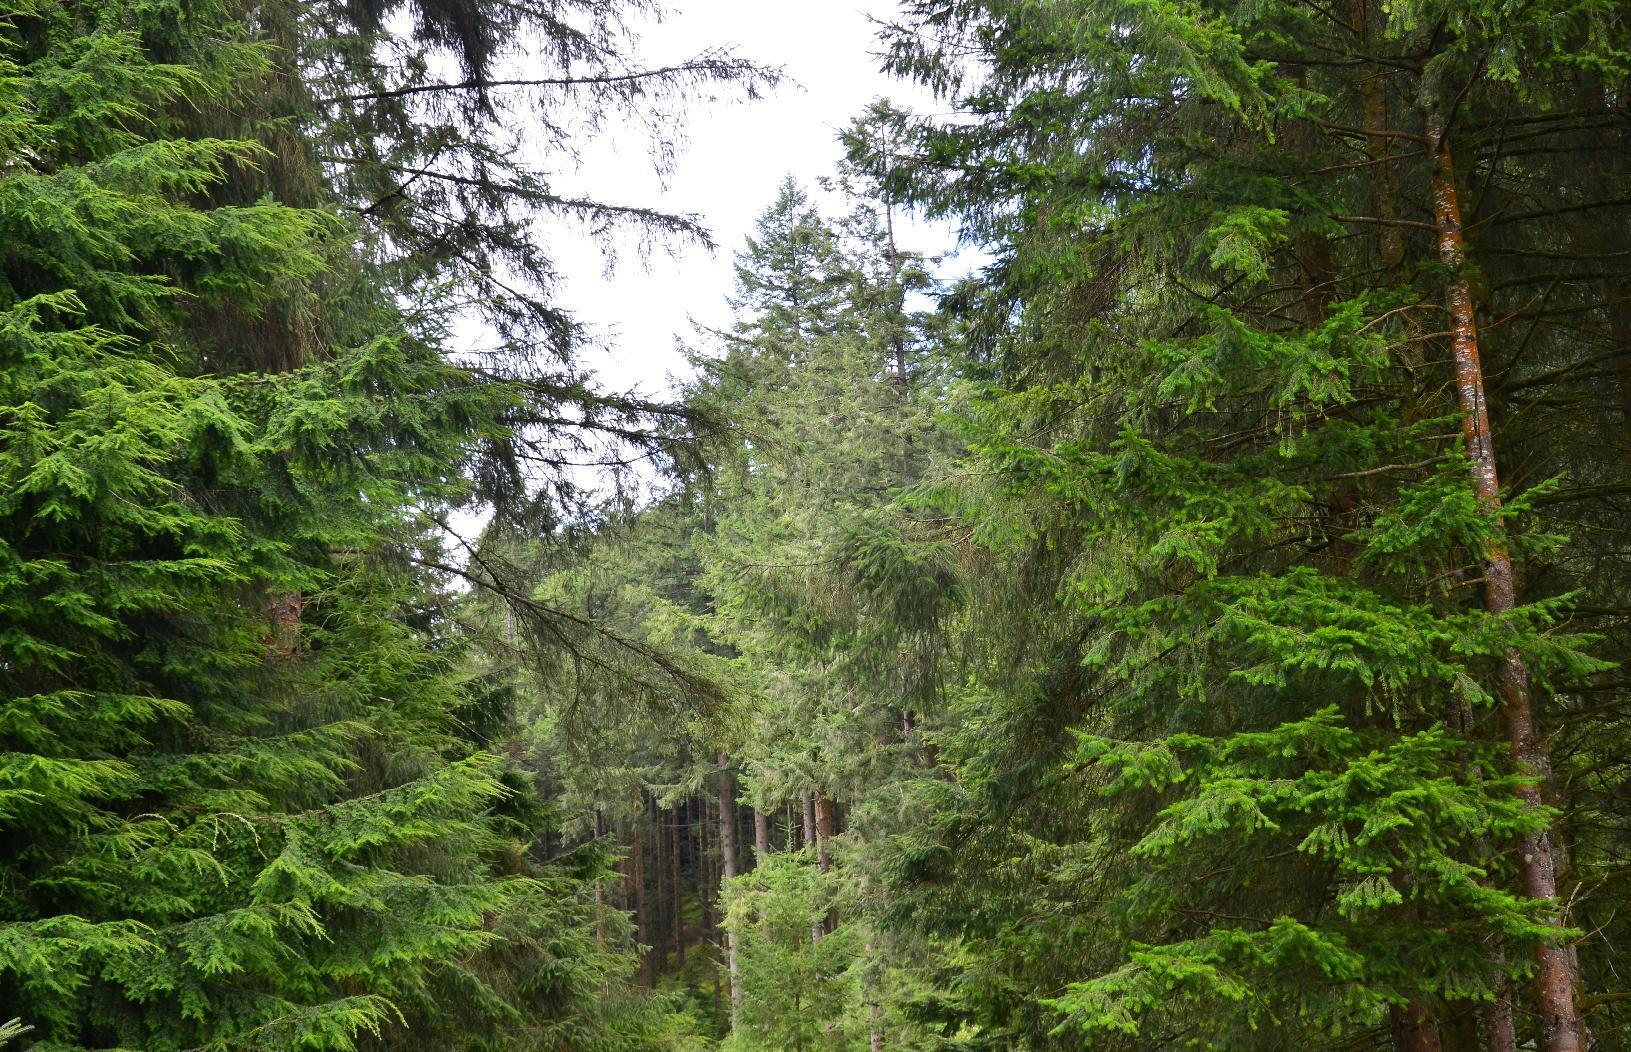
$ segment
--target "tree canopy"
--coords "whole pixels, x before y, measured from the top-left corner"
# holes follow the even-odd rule
[[[1356,1049],[1577,1052],[1631,1047],[1623,958],[1631,896],[1631,685],[1623,669],[1631,621],[1631,9],[1613,0],[1214,3],[1208,0],[906,0],[876,26],[883,69],[937,99],[923,114],[880,98],[838,132],[839,164],[764,188],[765,211],[734,255],[730,324],[685,335],[690,373],[667,397],[607,391],[584,364],[582,322],[560,305],[554,237],[563,221],[612,244],[712,236],[684,210],[582,196],[554,174],[613,121],[643,130],[658,170],[671,165],[686,107],[716,90],[760,97],[780,76],[726,49],[645,65],[635,24],[661,10],[646,0],[357,0],[245,5],[207,0],[12,0],[0,34],[0,1022],[0,1046],[53,1050],[781,1050]],[[961,270],[920,239],[924,219],[953,231],[981,262]]]

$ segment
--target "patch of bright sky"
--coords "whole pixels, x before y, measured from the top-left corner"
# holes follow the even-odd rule
[[[554,250],[562,281],[559,299],[587,328],[596,347],[585,357],[606,388],[661,395],[689,370],[675,341],[692,339],[693,323],[722,328],[731,320],[725,298],[733,283],[732,258],[789,173],[811,190],[819,177],[831,174],[842,154],[836,134],[875,97],[887,97],[909,110],[925,111],[933,102],[925,93],[880,71],[878,23],[896,16],[893,0],[677,0],[667,19],[643,29],[642,64],[650,67],[725,45],[760,65],[781,68],[789,80],[757,101],[698,101],[686,107],[686,140],[666,182],[657,179],[641,136],[610,127],[584,151],[578,170],[557,176],[558,187],[601,200],[639,204],[699,216],[719,246],[714,253],[692,246],[672,255],[660,251],[643,259],[624,251],[609,274],[605,254],[586,239],[563,237]],[[955,239],[950,229],[907,219],[900,238],[903,249],[934,254],[950,252]]]

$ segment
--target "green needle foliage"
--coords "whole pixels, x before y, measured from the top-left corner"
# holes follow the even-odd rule
[[[1357,1047],[1390,1025],[1402,1049],[1487,1037],[1555,917],[1519,891],[1513,843],[1559,822],[1563,812],[1522,805],[1500,743],[1493,683],[1520,658],[1544,692],[1584,689],[1615,654],[1588,634],[1558,629],[1587,581],[1551,573],[1572,542],[1534,510],[1549,497],[1530,461],[1508,460],[1499,436],[1524,432],[1517,411],[1496,418],[1504,473],[1525,481],[1498,519],[1474,497],[1438,314],[1450,282],[1423,230],[1424,124],[1444,105],[1459,105],[1456,151],[1476,158],[1462,178],[1492,196],[1526,193],[1521,161],[1498,142],[1509,121],[1567,122],[1554,103],[1610,69],[1620,76],[1624,28],[1599,8],[1562,6],[1512,17],[1475,4],[1409,11],[1352,6],[926,3],[894,34],[891,63],[959,100],[967,121],[921,125],[911,167],[897,181],[927,207],[961,218],[1000,249],[986,280],[969,291],[976,344],[988,364],[959,411],[967,433],[968,465],[929,493],[966,523],[970,551],[982,564],[976,658],[944,742],[958,788],[928,790],[938,831],[901,857],[928,929],[985,939],[1040,909],[1034,947],[969,954],[956,981],[995,1003],[945,1002],[968,1023],[1036,1047]],[[1489,614],[1478,602],[1480,558],[1498,545],[1538,568],[1529,606]],[[1560,338],[1542,312],[1522,334],[1490,326],[1485,361],[1529,371],[1536,342]]]
[[[699,558],[665,563],[690,584],[695,636],[665,639],[731,661],[735,718],[694,751],[727,754],[747,802],[807,852],[724,882],[732,1047],[1085,1048],[1575,1048],[1623,1045],[1614,949],[1625,868],[1623,678],[1627,345],[1624,166],[1627,24],[1614,5],[1336,5],[923,0],[884,33],[889,68],[938,92],[954,116],[918,119],[879,104],[842,137],[849,157],[835,182],[862,201],[856,220],[830,226],[786,186],[739,259],[736,327],[702,366],[692,404],[737,430],[680,482]],[[933,318],[907,309],[915,288],[895,251],[853,252],[905,202],[954,223],[991,261],[947,293]],[[812,964],[842,934],[850,983]],[[1539,892],[1537,844],[1560,890]],[[1512,607],[1499,598],[1507,561],[1517,566]],[[1532,748],[1517,728],[1532,709],[1542,732]],[[1478,479],[1492,469],[1505,484],[1499,505]],[[889,392],[891,348],[902,350],[899,391]],[[645,521],[671,527],[678,499]],[[808,944],[787,934],[813,912]]]
[[[739,877],[725,889],[726,924],[741,940],[739,980],[745,995],[723,1049],[843,1049],[856,1047],[858,1036],[840,1023],[858,994],[852,962],[860,948],[855,943],[859,933],[856,925],[841,925],[818,941],[811,941],[811,924],[820,924],[832,901],[836,873],[822,873],[811,858],[784,851],[771,856],[750,874]]]
[[[692,218],[579,196],[553,179],[586,133],[632,118],[667,168],[681,102],[702,85],[754,95],[776,78],[721,50],[646,69],[633,60],[644,0],[11,1],[0,19],[0,1012],[0,1046],[36,1049],[567,1051],[1290,1049],[1574,1052],[1631,1045],[1622,953],[1631,907],[1626,649],[1631,640],[1631,24],[1606,0],[1214,3],[1209,0],[907,0],[881,32],[886,68],[939,96],[933,117],[874,102],[839,135],[846,158],[814,193],[787,179],[736,258],[732,326],[700,332],[677,402],[599,391],[576,359],[579,324],[555,302],[552,242],[566,221],[599,240],[708,239]],[[913,215],[950,222],[979,257],[951,283],[906,244]]]
[[[685,1042],[685,1028],[628,986],[627,925],[591,898],[610,861],[599,848],[544,855],[556,820],[517,771],[488,747],[507,710],[466,672],[468,642],[455,631],[436,523],[478,495],[484,463],[562,398],[589,404],[588,391],[551,388],[535,400],[524,383],[476,374],[443,353],[457,291],[435,284],[408,308],[396,296],[403,267],[434,275],[398,240],[389,251],[316,165],[317,142],[289,107],[320,75],[340,78],[343,65],[296,66],[267,30],[301,32],[333,10],[253,12],[223,3],[20,3],[0,17],[3,173],[0,182],[0,677],[6,694],[0,716],[0,1014],[20,1019],[3,1036],[43,1049],[633,1049]],[[422,10],[417,39],[488,64],[491,41],[457,34],[474,23],[524,31],[538,11]],[[377,10],[360,13],[351,43],[385,40]],[[351,129],[356,144],[387,134],[377,126]]]

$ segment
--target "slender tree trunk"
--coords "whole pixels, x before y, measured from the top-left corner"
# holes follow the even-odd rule
[[[736,834],[736,801],[734,781],[729,768],[727,754],[721,752],[718,756],[718,795],[720,815],[720,843],[724,879],[728,880],[738,876]],[[739,975],[738,941],[736,932],[726,929],[727,961],[733,1026],[742,998]]]
[[[1573,1003],[1576,1007],[1576,1030],[1580,1049],[1591,1049],[1593,1043],[1586,1015],[1577,1012],[1585,992],[1583,986],[1584,978],[1580,967],[1577,944],[1571,941],[1563,946],[1567,967],[1573,986]],[[1561,824],[1549,830],[1553,850],[1555,879],[1558,887],[1568,887],[1572,882],[1573,869],[1570,861],[1568,828]],[[1549,781],[1542,785],[1542,800],[1560,813],[1566,813],[1566,804],[1555,781]]]
[[[816,817],[814,797],[812,793],[807,792],[802,795],[804,848],[814,851],[817,844]]]
[[[867,969],[865,973],[868,978],[869,1043],[871,1052],[881,1052],[885,1045],[885,1037],[882,1025],[882,1011],[876,988],[876,976],[875,945],[870,938],[865,944],[864,951]]]
[[[1609,334],[1611,345],[1618,352],[1612,359],[1618,396],[1617,403],[1627,438],[1631,438],[1631,277],[1623,274],[1609,284]],[[1603,122],[1592,133],[1594,144],[1602,150],[1602,172],[1606,187],[1614,196],[1623,196],[1631,187],[1631,132],[1622,122]],[[1585,73],[1584,104],[1598,117],[1613,113],[1605,78],[1600,72]],[[1627,237],[1631,235],[1631,227],[1623,221],[1613,226],[1604,226],[1585,251],[1611,251],[1624,245]]]
[[[644,814],[636,817],[631,850],[631,884],[634,900],[637,948],[641,981],[644,985],[651,986],[651,962],[647,947],[650,941],[646,892]]]
[[[902,258],[896,239],[893,201],[885,201],[888,263],[891,277],[891,294],[893,314],[891,320],[894,378],[902,406],[909,406],[911,397],[911,385],[906,334],[905,290],[901,282]],[[902,485],[909,482],[913,474],[912,466],[914,438],[909,428],[903,428],[900,471]],[[883,153],[886,171],[890,166],[890,151],[886,143]]]
[[[813,823],[812,837],[816,850],[817,867],[821,873],[827,873],[831,866],[831,854],[828,840],[832,833],[833,814],[831,802],[819,787],[811,796],[810,814],[807,818],[807,823]],[[824,914],[814,919],[811,928],[812,944],[820,941],[828,927],[828,916]]]
[[[830,870],[832,860],[829,841],[833,833],[833,811],[831,802],[819,788],[814,795],[815,827],[818,869],[824,873]]]
[[[718,946],[718,921],[716,897],[718,892],[717,855],[712,841],[717,838],[717,825],[710,813],[711,806],[709,793],[702,793],[696,798],[698,810],[697,834],[698,838],[698,895],[701,907],[703,938],[709,945]],[[722,1018],[721,976],[723,961],[716,961],[713,973],[714,1024],[717,1031]]]
[[[802,795],[804,848],[813,855],[818,849],[818,840],[815,793],[807,792]],[[813,918],[811,924],[811,939],[812,945],[819,942],[825,932],[822,918]]]
[[[1336,271],[1330,237],[1299,225],[1292,237],[1292,253],[1300,272],[1300,284],[1303,290],[1298,303],[1302,317],[1311,325],[1317,325],[1324,321],[1335,298]],[[1320,137],[1314,124],[1304,117],[1287,120],[1282,136],[1283,148],[1310,168],[1314,166]],[[1307,67],[1299,63],[1284,62],[1279,65],[1287,77],[1302,89],[1307,85]]]
[[[267,601],[267,612],[270,626],[266,640],[277,658],[289,658],[299,650],[302,630],[303,602],[304,598],[301,592],[275,592]]]
[[[754,814],[754,830],[755,846],[759,862],[770,853],[770,839],[769,816],[765,812],[755,809]]]
[[[1482,1028],[1485,1052],[1516,1052],[1516,1040],[1510,992],[1510,982],[1506,976],[1506,958],[1504,946],[1497,936],[1488,955],[1489,967],[1495,982],[1495,999],[1478,1005],[1476,1019]],[[1477,732],[1472,702],[1463,697],[1458,706],[1458,732],[1465,742],[1472,743]],[[1464,752],[1461,763],[1462,777],[1477,781],[1481,776],[1470,762],[1470,757]],[[1486,858],[1494,853],[1487,837],[1480,837],[1478,848],[1480,857]]]
[[[594,884],[594,896],[596,919],[596,930],[597,942],[604,944],[606,940],[604,920],[606,909],[604,879],[597,879]],[[597,842],[604,833],[602,813],[597,805],[592,814],[592,831],[593,837]]]
[[[1396,147],[1394,138],[1383,134],[1389,127],[1387,99],[1387,78],[1393,71],[1378,64],[1370,64],[1365,67],[1360,86],[1362,97],[1367,151],[1373,163],[1372,174],[1377,216],[1383,221],[1379,229],[1379,246],[1381,259],[1389,267],[1397,266],[1405,257],[1403,229],[1396,221],[1398,217],[1398,178],[1390,154]],[[1369,30],[1370,20],[1370,4],[1361,0],[1358,13],[1363,21],[1367,48],[1374,47]]]
[[[696,825],[697,850],[696,867],[698,897],[701,909],[702,939],[711,939],[714,931],[713,904],[713,891],[714,885],[709,838],[710,824],[706,794],[696,798],[698,821]]]
[[[1480,1013],[1486,1052],[1517,1052],[1517,1042],[1509,984],[1503,980],[1495,1000],[1484,1004]],[[1498,948],[1491,956],[1492,964],[1498,968],[1505,967],[1505,953]]]
[[[1425,1002],[1414,998],[1407,1006],[1394,1008],[1391,1013],[1391,1026],[1396,1052],[1440,1052],[1440,1044],[1437,1030]]]
[[[1499,484],[1471,290],[1464,275],[1465,251],[1458,193],[1442,116],[1431,109],[1427,115],[1428,149],[1433,170],[1431,187],[1440,260],[1453,274],[1447,292],[1453,335],[1453,354],[1466,450],[1471,463],[1477,497],[1492,515],[1500,509]],[[1581,1052],[1580,1025],[1574,1002],[1575,978],[1566,949],[1555,939],[1538,944],[1536,952],[1541,1048],[1546,1052]],[[1498,671],[1497,688],[1501,703],[1501,725],[1518,769],[1539,782],[1548,776],[1549,759],[1536,733],[1527,666],[1516,651],[1507,654]],[[1555,908],[1558,901],[1555,863],[1548,831],[1521,838],[1517,845],[1518,867],[1525,895]],[[1498,542],[1485,554],[1483,591],[1486,609],[1497,616],[1512,612],[1516,605],[1512,560],[1506,545]],[[1521,800],[1538,809],[1543,805],[1538,784],[1532,783],[1518,789]]]
[[[1464,1001],[1456,1001],[1449,1004],[1447,1014],[1440,1029],[1442,1052],[1483,1052],[1479,1032],[1479,1005]]]
[[[684,941],[684,908],[682,850],[684,826],[682,804],[677,803],[670,809],[671,823],[670,852],[672,901],[671,918],[676,971],[682,971],[684,967],[685,946]]]
[[[655,845],[655,870],[652,881],[653,891],[652,944],[653,978],[667,972],[668,935],[670,931],[671,913],[669,901],[669,834],[662,820],[662,810],[653,796],[649,808]]]
[[[1611,340],[1619,350],[1618,365],[1618,404],[1628,436],[1631,436],[1631,280],[1622,280],[1614,287],[1613,294],[1618,301],[1611,307]]]
[[[619,878],[618,890],[619,896],[619,908],[625,912],[631,911],[633,902],[632,879],[632,852],[620,860],[616,868]]]

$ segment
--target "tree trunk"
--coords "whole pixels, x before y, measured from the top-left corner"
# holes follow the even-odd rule
[[[696,825],[697,841],[697,860],[696,865],[698,896],[701,909],[702,939],[706,940],[712,937],[714,930],[713,896],[715,883],[712,866],[712,854],[709,841],[710,829],[707,795],[697,796],[698,820]]]
[[[1613,358],[1618,398],[1617,404],[1627,436],[1631,438],[1631,278],[1623,275],[1609,284],[1609,344],[1618,352]],[[1601,149],[1603,179],[1613,196],[1624,196],[1631,188],[1631,134],[1621,122],[1603,122],[1593,133],[1594,144]],[[1597,116],[1606,116],[1614,111],[1603,74],[1593,72],[1586,75],[1583,103]],[[1612,226],[1599,227],[1598,238],[1584,250],[1611,252],[1624,245],[1631,228],[1623,221]]]
[[[647,948],[649,941],[649,933],[644,864],[645,842],[644,819],[643,814],[636,817],[631,850],[631,862],[630,873],[636,923],[636,936],[640,978],[643,985],[651,986],[651,963]]]
[[[298,652],[301,640],[303,609],[303,595],[299,592],[276,592],[267,599],[267,613],[270,625],[265,641],[271,648],[275,658],[290,658]]]
[[[866,973],[869,986],[868,997],[869,1027],[869,1040],[870,1052],[881,1052],[885,1044],[885,1038],[882,1026],[882,1011],[875,988],[876,984],[877,964],[875,960],[875,947],[873,941],[869,940],[865,943],[864,954],[867,967]]]
[[[1618,404],[1627,433],[1631,436],[1631,280],[1618,282],[1614,290],[1615,302],[1611,308],[1611,341],[1619,349],[1618,364]]]
[[[1427,115],[1428,150],[1433,169],[1431,188],[1440,260],[1452,272],[1447,294],[1453,334],[1452,348],[1466,451],[1471,462],[1476,495],[1490,514],[1499,513],[1500,500],[1495,451],[1489,418],[1472,295],[1464,274],[1465,252],[1458,193],[1442,116],[1431,109]],[[1566,949],[1554,940],[1540,943],[1536,950],[1541,1048],[1547,1052],[1580,1052],[1579,1023],[1574,1002],[1575,979]],[[1548,777],[1548,757],[1536,734],[1527,666],[1516,651],[1507,654],[1497,673],[1502,729],[1518,770],[1539,782]],[[1518,866],[1525,895],[1555,908],[1558,901],[1555,865],[1548,831],[1521,838],[1517,844]],[[1494,615],[1509,614],[1516,606],[1512,561],[1505,543],[1496,542],[1485,555],[1483,592],[1486,609]],[[1532,783],[1518,789],[1521,800],[1538,809],[1542,803],[1538,784]]]
[[[662,820],[662,810],[653,796],[649,808],[655,845],[655,869],[652,882],[654,897],[652,923],[652,965],[653,977],[667,973],[668,936],[670,929],[669,836]]]
[[[596,928],[597,942],[604,944],[606,940],[604,919],[606,906],[604,880],[598,878],[594,884],[594,897],[596,917]],[[597,805],[592,814],[592,830],[593,838],[597,841],[604,835],[603,822],[603,817]]]
[[[728,766],[728,755],[722,751],[718,756],[718,795],[720,815],[720,844],[724,879],[729,880],[737,876],[736,812],[737,808],[734,781]],[[738,940],[736,932],[726,929],[727,963],[733,1024],[742,999],[739,976]]]
[[[831,854],[829,842],[833,832],[833,812],[831,802],[819,788],[814,795],[815,827],[818,867],[822,873],[829,872],[831,865]]]
[[[804,847],[813,852],[817,844],[816,818],[814,798],[812,793],[807,792],[802,794]]]
[[[1509,985],[1504,980],[1495,1000],[1484,1004],[1480,1013],[1486,1052],[1517,1052],[1517,1043]],[[1505,961],[1504,953],[1498,950],[1492,957],[1492,962],[1498,967],[1503,966]]]
[[[684,969],[684,900],[682,875],[683,813],[681,804],[676,803],[670,810],[671,822],[670,852],[672,901],[671,908],[672,935],[674,950],[676,972]]]
[[[1453,1001],[1447,1007],[1447,1014],[1440,1029],[1441,1052],[1483,1052],[1479,1034],[1480,1004],[1464,1001]]]
[[[1326,235],[1299,225],[1292,236],[1292,254],[1300,272],[1300,284],[1303,290],[1298,302],[1300,313],[1308,324],[1316,326],[1324,321],[1335,298],[1336,274],[1331,241]],[[1310,168],[1314,166],[1319,137],[1316,127],[1307,118],[1295,118],[1287,121],[1281,137],[1285,150]],[[1298,88],[1307,88],[1307,67],[1302,63],[1282,62],[1279,67]]]
[[[1404,260],[1405,250],[1402,227],[1396,222],[1398,215],[1398,178],[1391,159],[1391,152],[1395,147],[1395,140],[1384,132],[1389,128],[1387,100],[1387,71],[1379,64],[1367,65],[1361,84],[1367,152],[1373,163],[1372,174],[1377,216],[1382,220],[1379,236],[1379,248],[1382,261],[1389,267],[1395,267]],[[1359,10],[1367,48],[1375,47],[1370,28],[1370,3],[1361,2]]]
[[[1407,1006],[1392,1008],[1390,1015],[1391,1028],[1396,1052],[1440,1052],[1440,1044],[1437,1030],[1426,1004],[1421,999],[1413,999]]]
[[[755,809],[754,814],[754,829],[755,847],[758,857],[757,863],[770,853],[770,840],[769,817],[765,812]]]
[[[828,841],[832,833],[833,817],[831,803],[823,791],[818,788],[812,795],[806,824],[813,824],[812,837],[816,850],[817,867],[821,873],[827,873],[831,866],[831,855]],[[820,941],[828,927],[828,917],[824,914],[813,919],[811,929],[812,944]]]

